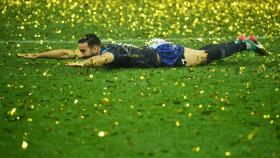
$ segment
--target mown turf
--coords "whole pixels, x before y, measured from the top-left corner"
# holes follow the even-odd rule
[[[30,1],[30,5],[24,6],[28,1],[17,4],[9,3],[3,0],[1,7],[5,6],[7,11],[1,14],[1,21],[4,21],[0,28],[2,42],[0,48],[0,66],[1,70],[0,83],[0,110],[1,114],[0,125],[0,157],[171,157],[279,157],[280,135],[280,98],[279,36],[279,6],[278,2],[265,1],[260,3],[247,1],[228,3],[220,1],[211,3],[207,1],[200,2],[194,1],[185,6],[189,12],[180,13],[174,1],[167,1],[161,4],[165,8],[160,8],[157,1],[131,3],[132,7],[124,10],[130,14],[123,14],[126,18],[122,27],[118,25],[119,19],[115,18],[103,20],[97,16],[92,21],[88,20],[92,13],[83,17],[81,21],[74,20],[75,27],[71,27],[71,20],[61,24],[61,19],[69,19],[72,14],[79,15],[95,6],[89,3],[89,9],[83,9],[85,1],[80,1],[74,9],[62,9],[64,2],[58,1]],[[111,37],[116,40],[130,39],[138,37],[142,39],[158,35],[162,37],[172,37],[173,42],[182,44],[192,48],[197,48],[205,44],[213,42],[212,37],[221,37],[221,39],[215,38],[215,42],[222,42],[234,37],[239,33],[250,33],[249,28],[259,36],[269,37],[261,40],[271,54],[266,57],[260,57],[252,52],[239,53],[222,61],[218,61],[208,65],[190,68],[168,68],[146,69],[135,68],[123,69],[93,68],[73,68],[63,65],[67,61],[46,59],[30,60],[18,58],[14,54],[21,52],[40,52],[52,49],[64,48],[75,49],[76,45],[59,43],[55,44],[47,43],[39,44],[17,43],[25,39],[52,40],[71,40],[73,35],[78,37],[87,32],[96,31],[105,38]],[[96,1],[101,3],[103,8],[107,5],[111,6],[113,11],[97,8],[96,14],[104,18],[123,13],[119,7],[115,11],[114,6],[122,6],[126,9],[126,1]],[[182,20],[186,17],[190,17],[186,24],[193,32],[182,29],[183,21],[172,30],[168,24],[178,18]],[[151,19],[156,19],[159,15],[160,21],[153,24],[145,23],[142,29],[134,31],[129,22],[134,20],[138,25],[134,26],[139,29],[140,23]],[[168,31],[168,35],[162,35],[158,29],[155,35],[148,34],[150,29],[157,28],[159,23],[164,24],[162,28]],[[221,17],[230,19],[230,23],[225,23],[221,20],[211,22],[214,11]],[[192,26],[196,18],[201,19],[206,18],[206,22],[199,25]],[[211,39],[191,40],[187,37],[208,37]],[[222,31],[208,34],[216,26],[220,27]],[[137,45],[143,45],[144,41],[136,41],[128,42]],[[44,4],[50,4],[54,9],[48,10],[44,8]],[[251,24],[259,20],[263,20],[252,29]],[[61,10],[67,13],[64,17],[57,16]],[[33,23],[36,19],[41,27],[35,28]],[[240,15],[246,15],[253,18],[253,22],[247,19]],[[74,2],[65,3],[66,7],[74,6]],[[245,27],[242,31],[239,24],[242,20]],[[21,148],[24,141],[28,144],[26,149]],[[235,26],[236,22],[238,27],[230,31],[229,26]],[[23,19],[33,13],[25,24]],[[222,14],[225,8],[233,12]],[[19,21],[24,23],[25,29],[21,29]],[[155,9],[159,11],[158,16],[152,13]],[[179,25],[181,34],[175,34]],[[165,11],[170,2],[172,9]],[[34,37],[38,30],[41,37]],[[37,15],[33,12],[37,10],[42,10]],[[57,31],[57,27],[61,27],[61,32]],[[113,32],[104,32],[113,28]],[[164,17],[165,13],[170,16],[172,11],[172,16]],[[233,20],[238,15],[241,19]],[[101,22],[106,26],[98,26]],[[258,9],[249,9],[254,6]],[[16,15],[20,17],[13,20]],[[128,19],[132,14],[134,18]],[[99,136],[104,132],[104,137]],[[212,27],[206,28],[207,24]],[[149,10],[146,6],[153,9]]]

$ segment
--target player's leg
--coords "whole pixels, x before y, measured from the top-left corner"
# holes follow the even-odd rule
[[[238,52],[241,52],[247,50],[246,48],[246,44],[243,42],[236,43],[234,42],[230,42],[222,44],[209,45],[205,46],[199,49],[201,50],[205,50],[207,54],[206,64],[207,63],[209,63],[215,60],[224,59],[222,58],[228,57]]]
[[[205,50],[197,50],[189,48],[184,48],[184,56],[186,61],[186,65],[189,66],[194,66],[202,64],[205,64],[207,60],[207,54]]]
[[[189,48],[185,48],[185,52],[184,53],[185,59],[187,62],[187,66],[193,66],[212,62],[212,61],[225,58],[226,57],[230,56],[238,52],[249,50],[253,51],[262,56],[267,54],[264,49],[262,45],[257,41],[255,37],[251,35],[247,38],[244,36],[240,36],[236,41],[220,44],[212,44],[204,46],[198,50],[191,49]]]
[[[246,43],[241,40],[236,41],[238,42],[231,42],[219,44],[212,44],[204,46],[198,50],[188,49],[190,48],[185,48],[185,58],[187,62],[187,66],[193,66],[202,64],[206,64],[211,62],[215,60],[222,59],[229,56],[233,55],[235,53],[247,50]]]
[[[250,36],[249,38],[245,38],[245,36],[240,36],[238,40],[235,41],[222,44],[208,45],[207,45],[199,49],[201,50],[205,50],[205,51],[207,54],[207,58],[206,63],[209,63],[215,60],[222,59],[226,57],[230,56],[238,52],[249,50],[253,51],[259,54],[260,55],[265,55],[267,54],[264,50],[263,46],[258,42],[254,36]]]

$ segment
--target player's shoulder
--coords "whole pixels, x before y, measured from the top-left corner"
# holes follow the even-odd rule
[[[122,52],[124,52],[126,50],[124,46],[124,45],[117,43],[106,43],[108,44],[103,44],[101,48],[101,54],[103,54],[107,52],[109,52],[113,54],[115,56]]]

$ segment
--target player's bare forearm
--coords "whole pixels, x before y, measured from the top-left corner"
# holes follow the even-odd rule
[[[57,50],[53,50],[41,53],[35,53],[17,54],[18,57],[29,58],[34,58],[32,59],[39,58],[45,58],[62,59],[66,59],[75,58],[73,57],[78,56],[78,51],[65,49],[61,49]]]
[[[72,66],[78,66],[82,67],[89,66],[98,67],[103,65],[106,64],[113,62],[114,58],[113,54],[109,52],[106,53],[102,55],[95,56],[85,60],[76,62],[70,62],[65,65]]]

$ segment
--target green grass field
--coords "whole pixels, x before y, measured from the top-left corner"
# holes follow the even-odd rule
[[[42,0],[1,0],[0,5],[0,66],[1,70],[0,83],[0,158],[43,157],[92,157],[97,158],[122,157],[170,157],[234,157],[275,158],[280,157],[280,43],[280,2],[271,0],[261,1],[194,1],[186,2],[182,0],[128,1],[98,0],[94,1],[84,0],[76,1]],[[89,32],[97,33],[105,41],[112,41],[133,44],[139,46],[144,44],[146,39],[155,37],[166,38],[190,48],[197,48],[205,44],[223,42],[234,39],[240,34],[256,34],[269,52],[269,56],[261,57],[251,52],[239,53],[222,61],[218,61],[204,66],[192,67],[145,69],[138,68],[120,69],[96,68],[72,68],[64,65],[68,60],[55,60],[45,59],[29,60],[16,57],[16,53],[39,52],[61,48],[76,49],[76,39]]]

